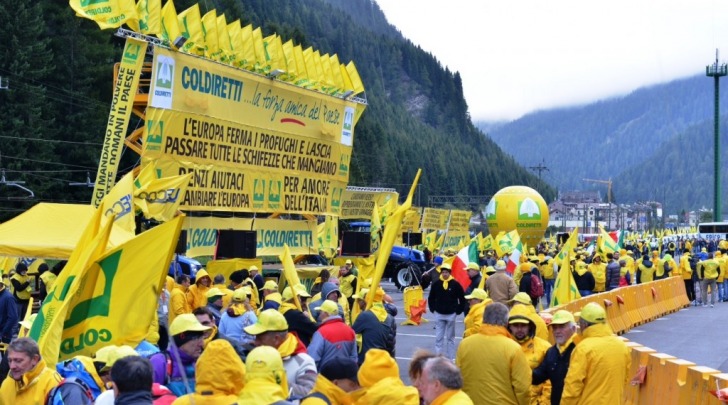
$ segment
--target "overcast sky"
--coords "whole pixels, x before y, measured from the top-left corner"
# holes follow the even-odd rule
[[[716,48],[722,48],[721,63],[728,59],[728,1],[722,0],[614,0],[608,1],[576,0],[376,0],[390,23],[398,28],[404,36],[434,55],[441,63],[462,76],[465,96],[473,120],[512,120],[532,111],[562,106],[577,105],[628,93],[640,87],[705,73],[705,66],[714,62]]]

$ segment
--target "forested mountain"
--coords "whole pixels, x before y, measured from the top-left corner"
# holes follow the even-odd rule
[[[502,187],[518,184],[534,187],[548,200],[554,199],[555,191],[518,164],[471,123],[459,73],[449,71],[432,55],[415,46],[390,25],[376,3],[369,0],[216,0],[199,3],[202,14],[212,8],[225,13],[229,22],[239,17],[243,24],[251,23],[262,28],[264,36],[276,31],[283,39],[339,56],[342,62],[355,61],[366,90],[368,107],[356,128],[350,185],[393,187],[405,193],[418,167],[423,169],[419,202],[425,206],[430,195],[492,195]],[[21,181],[36,194],[33,200],[16,200],[26,192],[0,183],[0,220],[15,215],[38,201],[90,202],[91,188],[73,187],[67,183],[85,181],[87,172],[95,177],[111,95],[113,63],[119,60],[123,41],[114,37],[112,31],[100,31],[93,22],[76,17],[65,0],[38,2],[27,0],[0,0],[0,76],[8,80],[10,90],[0,90],[0,167],[6,169],[7,181]],[[126,149],[122,158],[121,175],[138,163],[138,156]],[[179,13],[196,2],[189,0],[176,0],[175,5]],[[133,120],[129,131],[141,124]]]
[[[648,200],[665,201],[668,214],[712,205],[713,185],[713,143],[714,83],[712,79],[699,75],[637,90],[627,95],[583,106],[535,112],[505,125],[490,130],[489,134],[504,150],[508,150],[519,163],[529,166],[544,162],[549,169],[543,179],[563,191],[599,188],[606,196],[606,186],[583,182],[584,178],[607,180],[611,178],[613,182],[613,193],[617,202],[626,203]],[[721,114],[728,112],[728,94],[721,84]],[[727,162],[723,158],[722,175],[725,181]],[[726,127],[722,126],[721,132],[725,140]]]

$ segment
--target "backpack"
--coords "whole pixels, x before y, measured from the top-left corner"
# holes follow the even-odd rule
[[[544,294],[544,288],[541,279],[538,275],[532,273],[530,277],[531,277],[530,296],[534,298],[541,298]]]
[[[88,405],[93,404],[94,398],[90,387],[80,379],[76,377],[69,377],[61,380],[58,385],[54,387],[48,392],[45,403],[47,405]],[[70,391],[68,391],[73,389],[82,391],[83,403],[65,404],[64,399]]]

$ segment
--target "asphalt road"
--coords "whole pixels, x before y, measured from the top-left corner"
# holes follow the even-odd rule
[[[634,328],[623,336],[630,340],[664,353],[705,366],[728,372],[728,345],[724,344],[728,325],[724,324],[728,318],[728,303],[717,303],[714,308],[690,307],[665,316],[647,324]],[[387,294],[393,298],[398,309],[397,321],[398,325],[396,351],[396,358],[402,380],[409,385],[408,369],[413,353],[419,348],[427,349],[434,352],[435,331],[433,323],[424,322],[417,326],[404,326],[400,324],[406,320],[403,304],[403,294],[391,282],[383,281],[382,286]],[[463,316],[459,316],[456,321],[456,346],[461,342],[464,328]],[[432,320],[432,314],[428,312],[422,318]],[[425,299],[429,293],[429,289],[424,292]]]

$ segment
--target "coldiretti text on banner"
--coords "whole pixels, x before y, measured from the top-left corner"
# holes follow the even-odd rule
[[[265,131],[271,130],[310,138],[323,139],[347,146],[353,146],[353,129],[365,106],[340,98],[308,90],[208,60],[159,48],[155,50],[153,74],[150,92],[151,96],[150,107],[170,109],[224,120],[235,123],[244,123],[249,127]]]

